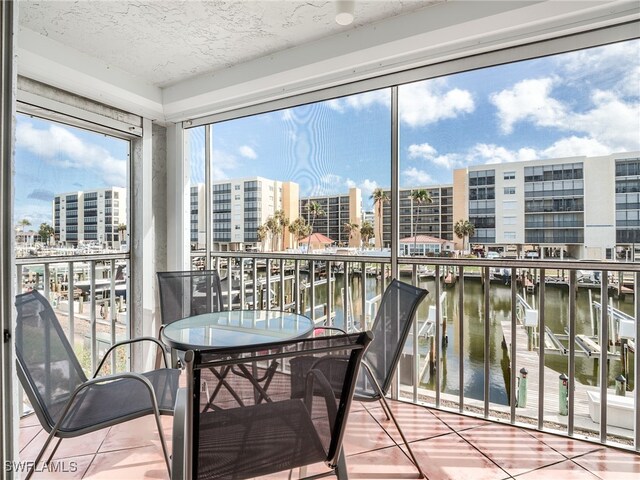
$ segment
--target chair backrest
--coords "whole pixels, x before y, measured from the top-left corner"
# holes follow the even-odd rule
[[[372,373],[385,395],[387,393],[412,324],[412,320],[420,303],[428,293],[428,291],[394,279],[388,286],[385,291],[375,318],[372,329],[374,339],[364,356],[364,360],[371,368]]]
[[[60,417],[69,398],[76,388],[87,380],[86,376],[64,332],[56,315],[45,297],[35,290],[30,292],[16,296],[17,319],[15,337],[17,372],[23,387],[42,425],[49,431]]]
[[[159,289],[162,323],[167,324],[186,317],[207,313],[222,311],[223,307],[221,289],[221,282],[218,272],[214,270],[198,271],[157,272]]]
[[[236,349],[195,352],[192,369],[187,362],[187,382],[191,384],[194,392],[191,420],[192,460],[191,478],[223,479],[227,478],[240,479],[256,477],[324,461],[334,465],[341,450],[341,445],[362,356],[372,337],[370,331],[352,334],[274,343],[240,350]],[[225,379],[228,388],[221,388],[220,377],[225,367],[231,367]],[[302,396],[292,392],[301,379],[305,387]],[[294,368],[295,361],[300,359],[303,367]],[[330,380],[324,375],[330,369]],[[256,388],[256,379],[260,381],[260,388]]]

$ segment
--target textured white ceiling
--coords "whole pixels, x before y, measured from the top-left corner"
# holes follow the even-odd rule
[[[88,0],[78,1],[51,1],[21,0],[19,4],[19,20],[20,26],[99,59],[159,87],[163,87],[205,73],[213,72],[293,47],[401,14],[405,14],[445,0],[387,0],[355,1],[355,23],[345,28],[335,23],[335,5],[333,1],[264,0],[256,1],[183,0],[119,1]]]

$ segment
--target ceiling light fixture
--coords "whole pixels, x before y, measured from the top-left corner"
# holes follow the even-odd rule
[[[354,12],[355,0],[336,0],[336,12],[335,21],[340,25],[344,26],[349,25],[353,22],[354,18]]]

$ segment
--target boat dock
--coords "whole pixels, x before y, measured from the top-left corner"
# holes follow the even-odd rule
[[[516,407],[516,415],[534,419],[538,419],[538,407],[540,384],[538,348],[528,349],[530,342],[526,328],[518,324],[516,328],[516,353],[515,368],[517,376],[523,367],[527,370],[527,402],[526,407]],[[542,378],[544,382],[544,420],[566,425],[568,417],[559,415],[560,395],[560,373],[544,365]],[[592,421],[589,414],[589,397],[586,392],[600,391],[598,386],[587,386],[575,381],[575,387],[574,398],[575,426],[593,431],[599,431],[599,424]],[[511,339],[512,329],[511,321],[503,321],[501,323],[507,355],[511,356]],[[608,425],[607,428],[609,433],[625,436],[632,434],[629,430],[619,428]],[[509,411],[510,406],[493,406],[500,410]],[[615,396],[615,390],[610,388],[607,395]],[[591,341],[595,345],[588,345],[591,349],[599,346]],[[519,379],[516,379],[516,398],[518,385]],[[576,348],[576,355],[582,349]],[[550,338],[546,337],[545,343],[549,342]],[[577,339],[576,347],[580,346]],[[585,341],[582,337],[580,341]]]

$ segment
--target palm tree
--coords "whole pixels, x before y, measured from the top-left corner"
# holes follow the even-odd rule
[[[278,219],[274,216],[269,216],[267,220],[264,225],[267,231],[270,235],[271,245],[271,249],[275,250],[277,247],[276,241],[281,231],[280,223]]]
[[[260,225],[257,229],[257,237],[261,244],[261,250],[264,250],[264,241],[266,238],[268,231],[265,225]]]
[[[308,243],[307,252],[310,252],[311,235],[313,234],[313,228],[316,218],[325,215],[325,212],[317,201],[309,201],[306,205],[306,209],[309,215],[311,220],[310,225],[310,230]]]
[[[298,218],[289,224],[289,232],[294,235],[297,243],[302,239],[310,235],[311,231],[311,227],[307,223],[305,219],[301,217]]]
[[[18,225],[22,228],[22,232],[24,233],[27,226],[31,226],[32,225],[30,221],[28,219],[24,218],[18,222]]]
[[[125,232],[127,228],[126,224],[122,223],[121,223],[117,225],[117,230],[119,234],[119,240],[122,244],[124,237],[124,232]]]
[[[371,195],[370,198],[374,202],[374,206],[376,209],[376,218],[378,225],[380,243],[380,247],[383,248],[382,227],[382,218],[383,204],[388,203],[390,199],[386,192],[381,188],[376,188]]]
[[[369,241],[374,235],[374,228],[372,223],[368,220],[363,222],[362,226],[360,228],[360,234],[364,245],[368,245]]]
[[[284,250],[285,240],[285,236],[290,225],[289,217],[286,217],[284,210],[280,209],[282,210],[277,210],[274,214],[274,218],[278,224],[279,230],[282,234],[282,241],[280,250]]]
[[[358,231],[359,226],[357,223],[345,222],[343,226],[344,231],[349,235],[349,245],[354,233]]]
[[[475,226],[467,220],[460,220],[455,223],[454,228],[454,232],[457,237],[463,239],[463,251],[466,251],[466,237],[470,237],[474,235],[475,231]]]
[[[425,189],[418,189],[412,191],[411,196],[412,202],[418,204],[418,210],[417,214],[420,215],[420,206],[423,204],[430,204],[434,202],[429,192]],[[413,254],[416,255],[417,245],[417,234],[414,228],[414,216],[412,211],[411,221],[412,219],[412,231],[414,239],[414,245]]]
[[[42,223],[39,228],[39,229],[38,233],[44,243],[48,245],[49,244],[49,240],[54,237],[55,233],[55,232],[54,228],[50,225],[46,223]]]

